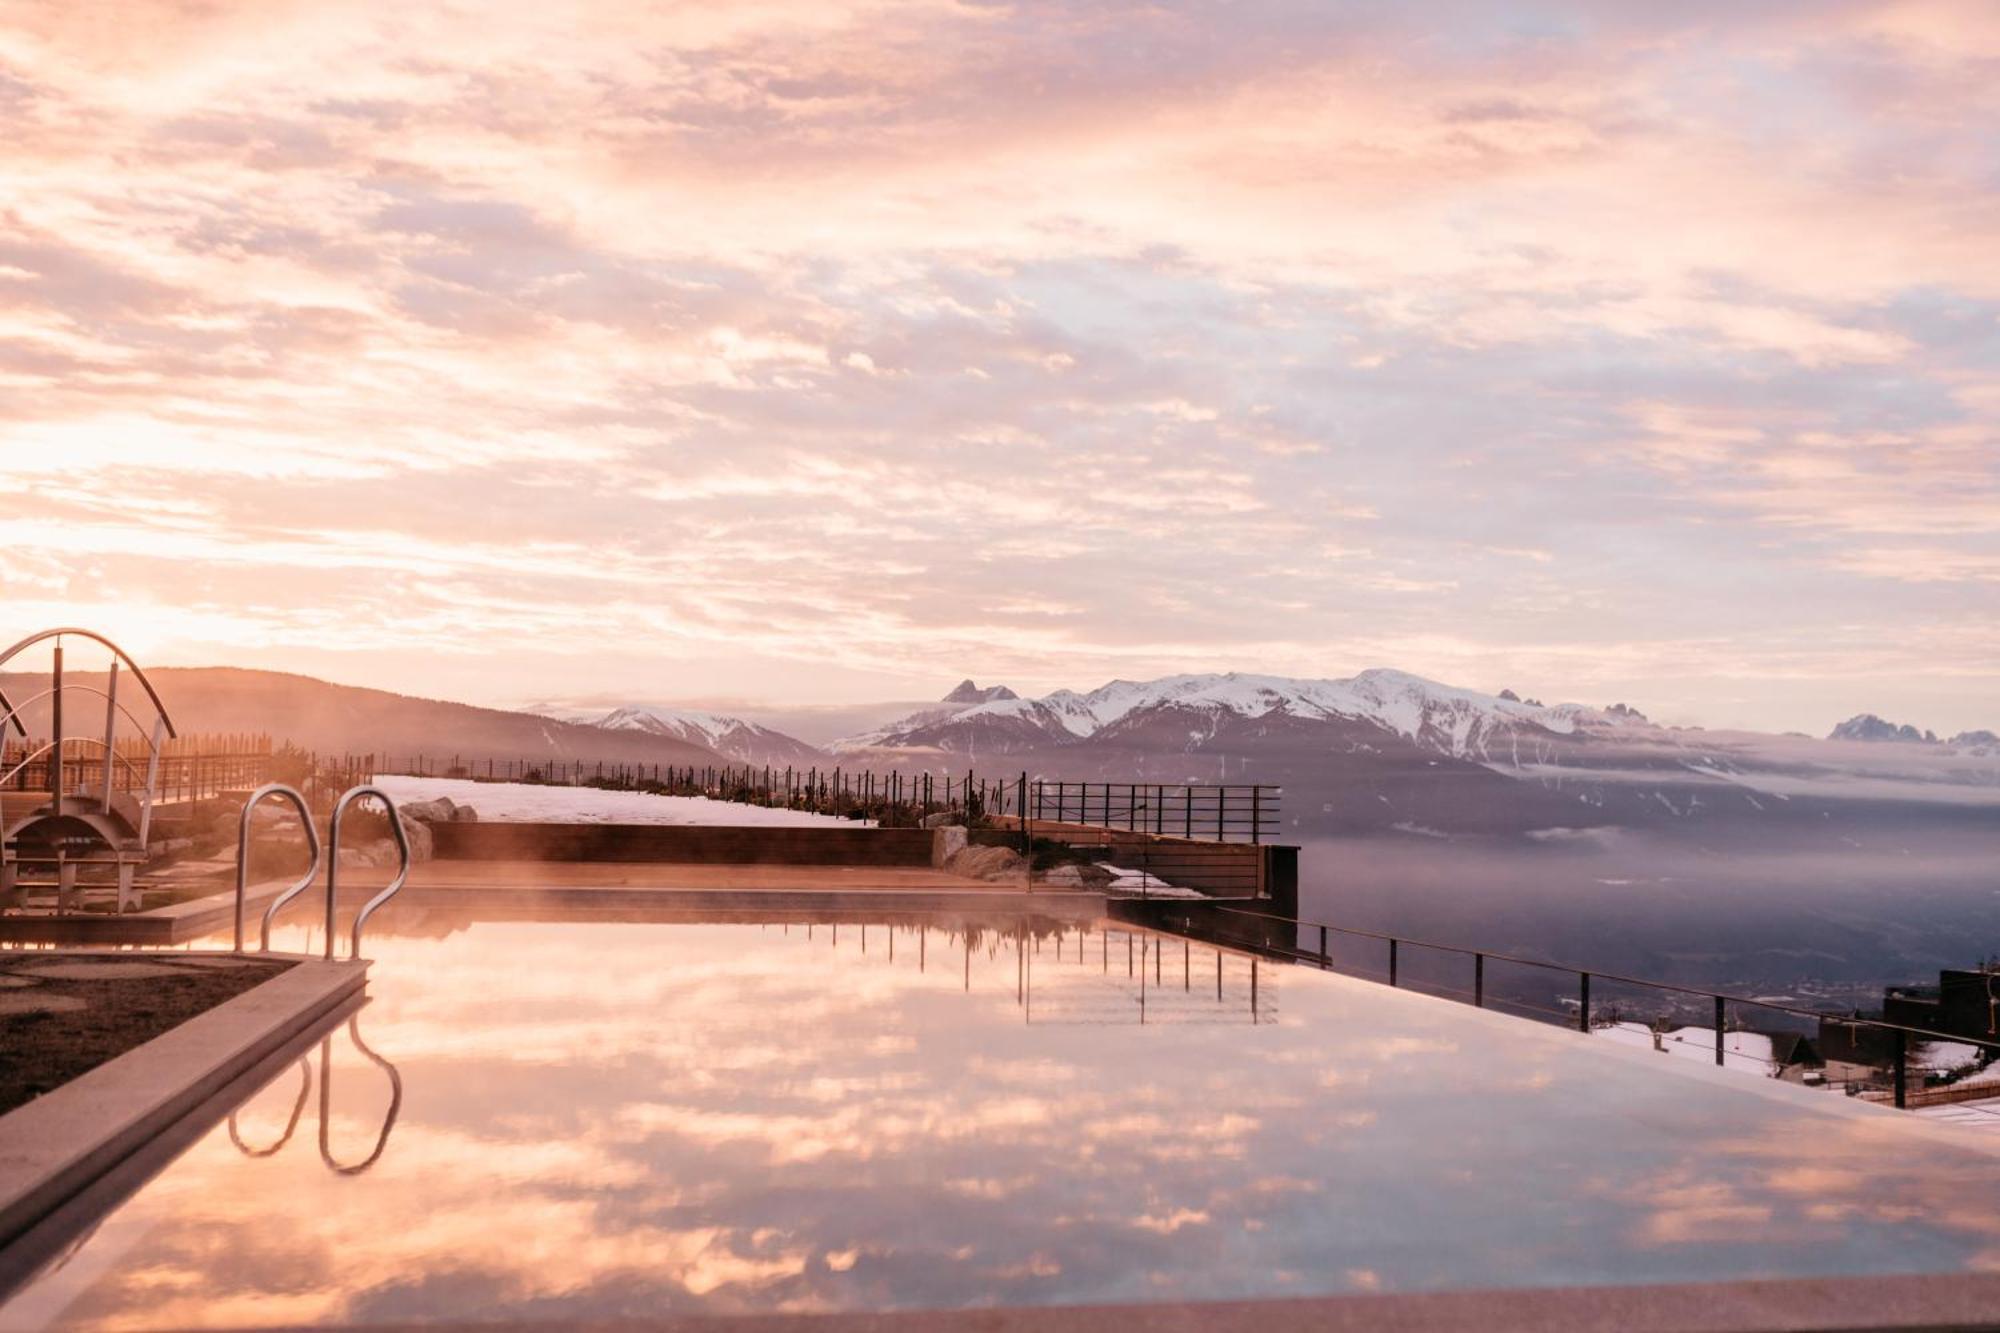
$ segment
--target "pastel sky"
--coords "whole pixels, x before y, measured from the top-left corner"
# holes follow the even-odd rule
[[[1640,706],[1667,720],[1819,730],[1864,707],[1941,731],[2000,724],[2000,16],[1991,0],[1123,3],[317,4],[272,0],[103,5],[15,0],[0,11],[0,555],[9,624],[85,623],[124,637],[149,661],[256,664],[485,703],[582,695],[803,702],[934,696],[968,673],[1032,690],[1210,668],[1337,676],[1384,664],[1475,687]]]

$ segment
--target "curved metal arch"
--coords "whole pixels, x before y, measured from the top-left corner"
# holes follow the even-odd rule
[[[178,733],[162,701],[141,667],[124,649],[107,637],[94,631],[75,627],[61,627],[39,632],[18,642],[0,654],[0,667],[28,648],[50,639],[68,636],[76,636],[97,642],[112,651],[136,676],[165,725],[170,738],[178,739]]]
[[[93,837],[115,850],[130,850],[130,830],[110,822],[113,817],[96,810],[75,811],[67,810],[61,813],[47,811],[30,814],[13,825],[0,830],[7,842],[15,842],[31,830],[44,823],[70,823],[84,825]]]
[[[391,1102],[374,1149],[364,1161],[350,1165],[341,1164],[332,1154],[330,1142],[331,1090],[331,1035],[322,1040],[319,1106],[319,1148],[322,1159],[328,1168],[341,1175],[358,1175],[372,1167],[385,1151],[390,1135],[399,1117],[403,1092],[400,1074],[395,1065],[375,1052],[359,1037],[357,1014],[349,1018],[348,1028],[350,1039],[354,1046],[387,1074],[391,1089]]]
[[[283,906],[312,885],[318,874],[322,860],[322,847],[306,798],[295,789],[284,784],[272,783],[259,788],[247,799],[240,817],[234,916],[234,945],[236,953],[244,951],[249,839],[253,814],[257,805],[267,798],[277,796],[290,801],[298,810],[311,856],[306,874],[272,900],[261,921],[260,948],[268,952],[273,919]]]
[[[302,1055],[297,1063],[302,1075],[302,1084],[284,1131],[277,1142],[266,1148],[254,1149],[245,1143],[240,1134],[238,1120],[241,1108],[232,1110],[227,1121],[228,1134],[233,1144],[244,1156],[252,1158],[267,1158],[275,1155],[290,1141],[307,1106],[313,1082],[309,1058]]]
[[[12,722],[16,731],[24,741],[29,738],[16,708],[4,691],[0,691],[0,736],[4,736],[6,722]]]
[[[392,882],[359,908],[352,924],[350,957],[359,959],[364,922],[380,907],[402,889],[412,868],[412,854],[396,803],[387,793],[372,785],[353,787],[341,796],[332,814],[328,844],[325,958],[332,959],[334,955],[336,889],[342,820],[349,807],[362,798],[373,797],[382,803],[388,815],[390,828],[400,851],[401,868]]]
[[[114,705],[143,737],[145,733],[145,724],[123,703],[115,699],[109,692],[92,686],[77,684],[64,684],[60,693],[78,692],[93,695]],[[59,691],[53,687],[28,698],[16,708],[0,694],[0,705],[4,705],[13,713],[12,720],[20,727],[19,711],[56,695]],[[90,741],[102,746],[102,741],[94,737],[76,736],[68,739],[79,742]],[[23,730],[22,735],[25,740],[27,735]]]

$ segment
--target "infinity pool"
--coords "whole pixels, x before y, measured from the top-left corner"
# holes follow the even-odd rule
[[[256,1094],[0,1307],[0,1328],[221,1326],[1038,1304],[1836,1274],[1955,1272],[2000,1266],[2000,1158],[1953,1144],[1893,1113],[1724,1075],[1691,1074],[1573,1035],[1344,977],[1124,930],[1011,920],[737,924],[482,921],[397,906],[371,924],[372,999],[354,1025],[379,1066],[336,1027],[324,1072],[317,1051]],[[326,1073],[334,1079],[322,1157],[318,1100]],[[385,1141],[391,1065],[402,1086]]]

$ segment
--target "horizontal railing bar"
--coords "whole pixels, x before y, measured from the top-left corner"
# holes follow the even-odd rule
[[[1405,937],[1295,918],[1288,918],[1215,904],[1203,904],[1189,901],[1187,905],[1229,914],[1330,931],[1409,946],[1580,975],[1588,974],[1595,981],[1608,981],[1734,1004],[1747,1005],[1777,1012],[1920,1037],[1928,1041],[1951,1041],[2000,1050],[2000,1040],[1959,1036],[1874,1019],[1810,1009],[1723,992],[1532,959],[1464,946],[1439,944]],[[1312,951],[1268,946],[1279,952],[1295,955],[1299,960],[1331,966],[1332,960]]]

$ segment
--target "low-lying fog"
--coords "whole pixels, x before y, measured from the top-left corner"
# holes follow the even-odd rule
[[[1939,967],[1973,965],[2000,951],[2000,831],[1938,831],[1919,845],[1732,845],[1725,853],[1654,833],[1597,830],[1553,840],[1389,836],[1307,839],[1301,842],[1301,916],[1306,919],[1562,962],[1598,970],[1758,994],[1788,993],[1878,1000],[1884,983],[1933,980]]]

